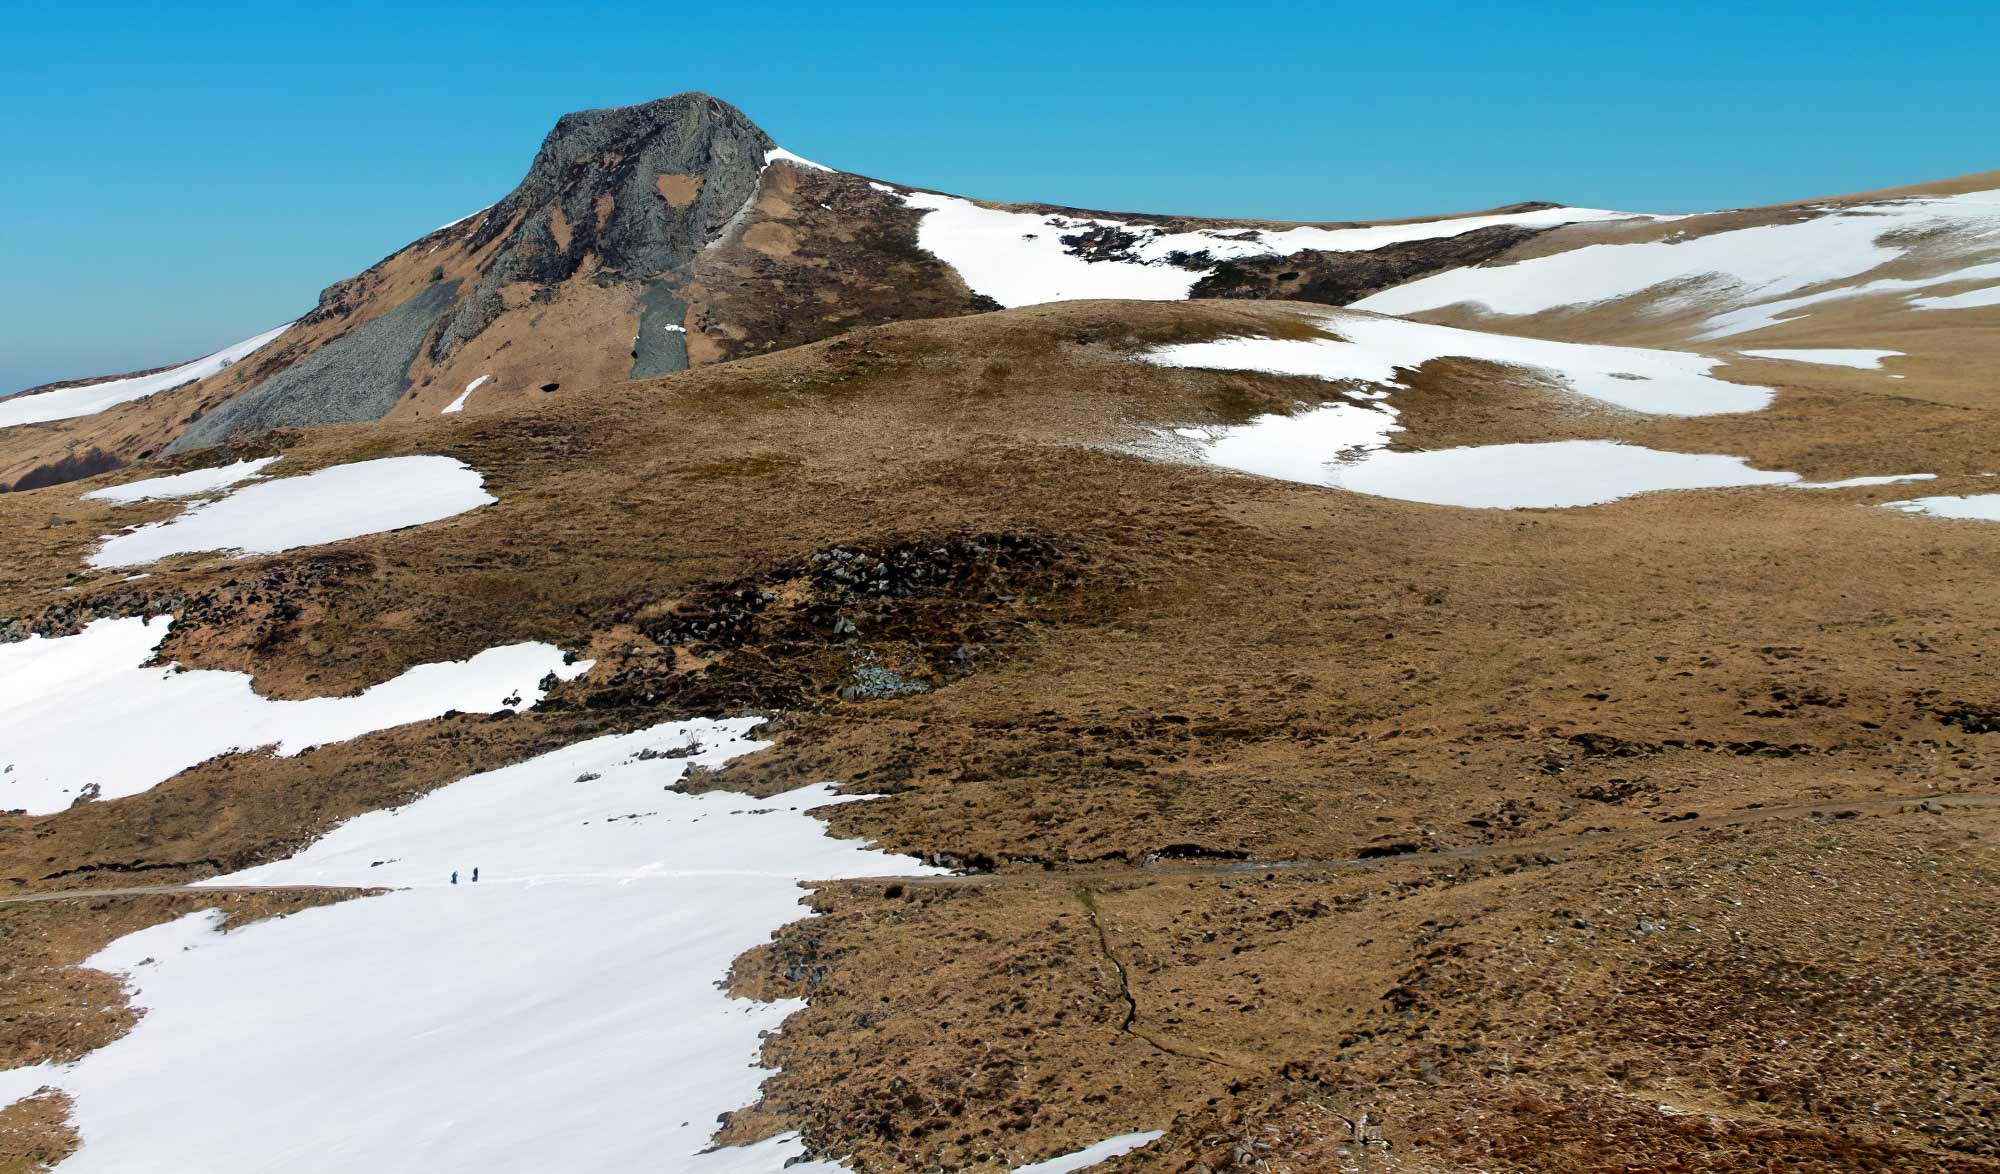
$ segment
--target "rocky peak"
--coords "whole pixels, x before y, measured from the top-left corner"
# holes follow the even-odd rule
[[[440,357],[486,328],[501,312],[500,288],[518,282],[552,285],[574,276],[591,256],[604,277],[649,281],[674,273],[720,233],[755,192],[771,139],[738,109],[707,94],[689,92],[638,105],[571,113],[557,120],[520,185],[485,214],[470,243],[476,251],[504,237],[479,284],[437,336],[432,352]]]

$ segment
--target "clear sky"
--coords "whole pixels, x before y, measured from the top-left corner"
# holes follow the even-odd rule
[[[1530,198],[1645,211],[1698,210],[1868,189],[2000,167],[2000,4],[1765,0],[1675,3],[1184,4],[594,3],[350,1],[339,5],[102,3],[15,5],[0,32],[0,393],[51,379],[111,373],[198,356],[305,311],[322,288],[510,190],[557,115],[700,88],[736,103],[787,148],[835,167],[970,195],[1104,208],[1294,219],[1374,218],[1473,209]]]

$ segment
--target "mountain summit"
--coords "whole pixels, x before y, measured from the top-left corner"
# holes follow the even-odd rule
[[[834,170],[787,152],[735,106],[703,93],[685,93],[637,105],[572,113],[558,119],[517,187],[493,205],[427,234],[359,275],[332,285],[299,321],[203,360],[137,376],[36,389],[0,403],[0,486],[30,488],[91,475],[158,454],[180,454],[275,428],[495,410],[503,404],[773,352],[873,325],[1065,300],[1239,298],[1385,307],[1413,291],[1476,289],[1486,266],[1560,253],[1594,264],[1587,245],[1634,243],[1697,264],[1730,239],[1718,233],[1794,217],[1835,217],[1835,201],[1683,219],[1525,202],[1475,214],[1362,224],[1221,220],[978,201]],[[1896,207],[1913,224],[1958,208],[1905,200]],[[1575,313],[1564,310],[1527,331],[1562,338]],[[1866,218],[1807,229],[1799,238],[1846,234]],[[1643,342],[1689,342],[1686,332],[1650,332]],[[1710,299],[1681,299],[1668,308],[1699,313]],[[1577,335],[1592,340],[1626,331],[1617,324]],[[1702,287],[1726,295],[1727,281]]]
[[[431,346],[432,358],[441,359],[485,330],[508,309],[502,290],[518,282],[550,287],[587,271],[592,280],[681,284],[696,253],[715,239],[754,195],[774,141],[735,107],[704,94],[686,93],[636,106],[572,113],[561,118],[544,142],[521,185],[478,218],[464,248],[477,253],[497,244],[491,263],[473,291],[454,310]],[[650,312],[663,319],[673,299],[643,297]],[[655,357],[634,374],[672,365]]]

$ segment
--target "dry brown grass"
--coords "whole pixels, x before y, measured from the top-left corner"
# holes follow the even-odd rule
[[[482,470],[500,503],[439,524],[263,559],[192,556],[137,583],[75,572],[95,534],[169,509],[81,503],[82,485],[0,497],[0,614],[61,625],[107,610],[173,605],[183,614],[166,652],[188,664],[254,671],[261,689],[288,697],[357,689],[421,662],[526,638],[589,650],[602,664],[530,715],[423,723],[285,760],[242,754],[206,764],[140,796],[0,824],[0,874],[18,891],[77,885],[117,864],[185,880],[285,855],[344,817],[598,731],[782,699],[778,745],[720,779],[759,792],[828,777],[887,797],[832,810],[833,827],[898,850],[1034,879],[966,892],[824,890],[826,912],[738,966],[745,989],[783,994],[792,965],[828,966],[811,1008],[776,1044],[768,1113],[870,1169],[999,1168],[1134,1127],[1171,1129],[1143,1168],[1338,1169],[1338,1111],[1379,1109],[1406,1169],[1991,1169],[1991,1095],[1977,1040],[1994,1034],[1991,948],[1975,933],[1993,896],[1990,817],[1922,811],[1780,820],[1735,833],[1679,821],[1766,806],[1994,790],[2000,745],[1943,717],[1992,703],[1995,530],[1866,508],[1905,489],[1658,494],[1591,510],[1490,512],[1411,505],[1120,455],[1147,423],[1226,422],[1299,399],[1304,381],[1153,368],[1128,357],[1148,342],[1315,329],[1289,307],[1232,303],[1064,305],[871,329],[765,358],[389,427],[339,427],[284,438],[287,472],[393,450],[455,455]],[[1680,421],[1585,410],[1510,371],[1437,363],[1397,399],[1421,444],[1591,433],[1825,476],[1937,470],[1934,492],[1965,492],[2000,461],[1990,409],[1800,368],[1767,413]],[[1048,577],[937,600],[854,599],[784,576],[811,552],[970,534],[1024,535],[1056,552]],[[1407,851],[1371,872],[1108,882],[1102,872],[1155,857],[1340,858]],[[856,653],[922,659],[965,631],[970,658],[927,695],[872,703],[838,695]],[[719,643],[661,623],[744,580],[784,582],[786,603]],[[1528,849],[1602,827],[1630,833],[1619,849]],[[1450,863],[1423,850],[1516,844],[1522,858]],[[1778,1038],[1813,1041],[1813,1065],[1766,1072]],[[1849,1022],[1877,1041],[1848,1061],[1826,1044]],[[853,617],[856,643],[797,618]],[[1670,928],[1631,937],[1640,916]]]

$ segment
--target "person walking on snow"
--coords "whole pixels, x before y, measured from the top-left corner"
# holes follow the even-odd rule
[[[458,882],[458,873],[455,869],[451,875],[451,884],[455,886]]]
[[[475,867],[472,871],[471,876],[471,882],[476,883],[479,878],[479,868]]]

